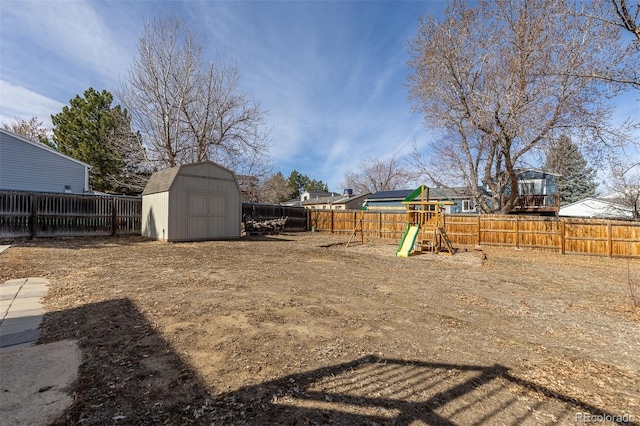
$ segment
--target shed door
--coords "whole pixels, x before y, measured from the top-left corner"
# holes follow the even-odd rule
[[[220,238],[227,237],[226,233],[226,214],[228,201],[225,193],[212,193],[188,192],[187,219],[187,237],[190,239],[197,239]]]

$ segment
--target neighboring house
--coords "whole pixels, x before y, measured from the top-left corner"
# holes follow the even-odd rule
[[[297,198],[292,199],[278,203],[283,206],[296,207],[301,207],[302,205],[302,203],[299,197]]]
[[[14,133],[0,128],[0,190],[6,190],[32,192],[73,193],[83,194],[90,191],[89,184],[89,173],[90,165],[56,151],[39,142],[34,142]]]
[[[515,169],[518,183],[518,190],[519,194],[514,207],[510,213],[519,213],[549,215],[557,215],[560,205],[560,196],[558,190],[558,180],[559,174],[551,173],[536,169]],[[502,197],[502,204],[506,203],[511,193],[509,185],[507,187]],[[490,190],[486,182],[483,182],[483,187],[487,194],[491,194]]]
[[[305,201],[309,200],[313,200],[317,201],[326,199],[332,197],[343,197],[339,194],[334,192],[314,191],[303,191],[299,197],[295,198],[279,203],[280,205],[294,207],[301,207]],[[312,205],[311,203],[306,205]]]
[[[434,201],[452,201],[456,205],[443,205],[445,213],[478,213],[479,211],[471,193],[467,188],[429,188],[429,200]],[[415,190],[407,190],[379,191],[367,197],[366,204],[368,209],[373,210],[386,210],[402,212],[406,211],[406,206],[401,202]]]
[[[629,207],[619,203],[615,195],[609,194],[610,195],[598,198],[594,197],[589,197],[579,201],[561,207],[559,211],[559,216],[594,218],[613,219],[633,219],[633,210]]]
[[[337,196],[341,196],[341,194],[333,192],[317,191],[305,191],[301,193],[300,197],[300,201],[303,202],[307,200],[313,200],[313,199],[317,200],[320,198],[332,197]]]
[[[370,194],[353,195],[351,191],[345,191],[345,194],[330,196],[313,198],[302,201],[301,204],[304,208],[315,210],[361,210],[365,200]]]

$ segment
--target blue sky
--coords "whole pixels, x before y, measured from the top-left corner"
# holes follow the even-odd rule
[[[27,119],[35,115],[50,128],[50,116],[57,113],[74,97],[90,87],[115,93],[137,51],[137,41],[142,32],[144,20],[168,12],[184,18],[204,39],[208,48],[205,56],[213,60],[220,51],[240,66],[242,89],[259,101],[269,113],[267,117],[273,145],[271,152],[276,168],[286,176],[294,169],[313,178],[328,182],[330,190],[341,191],[345,171],[356,168],[364,157],[385,157],[397,152],[403,154],[410,151],[414,140],[424,146],[431,138],[423,127],[421,114],[412,112],[405,83],[409,73],[407,43],[415,34],[420,15],[441,13],[445,6],[445,1],[121,1],[98,2],[78,0],[68,1],[1,0],[0,5],[0,121],[9,122],[15,117]],[[622,99],[618,115],[622,117],[638,113],[638,94]]]
[[[137,51],[137,43],[145,20],[167,11],[183,18],[203,37],[208,48],[206,56],[213,60],[219,51],[239,64],[243,90],[261,102],[272,130],[272,154],[276,166],[286,177],[293,169],[328,183],[331,190],[340,191],[345,172],[356,167],[365,156],[381,157],[410,151],[414,139],[422,143],[426,137],[420,114],[412,113],[405,83],[409,72],[407,42],[415,34],[419,15],[439,12],[445,7],[442,1],[209,1],[114,1],[108,2],[3,0],[0,4],[0,121],[9,122],[15,117],[26,118],[36,116],[50,128],[50,116],[59,112],[69,100],[89,87],[115,93]]]

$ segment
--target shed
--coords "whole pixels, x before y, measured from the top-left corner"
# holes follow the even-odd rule
[[[82,194],[89,191],[89,173],[90,165],[56,151],[39,142],[32,141],[4,129],[0,129],[0,190],[59,193],[69,193]]]
[[[144,237],[167,241],[192,241],[241,238],[241,193],[235,174],[231,171],[211,161],[187,164],[163,170],[152,175],[142,194],[142,221],[141,232]]]

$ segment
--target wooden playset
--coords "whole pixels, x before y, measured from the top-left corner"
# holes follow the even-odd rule
[[[421,253],[426,250],[436,253],[446,250],[449,254],[454,255],[454,250],[446,234],[444,215],[445,205],[455,205],[454,201],[437,201],[429,199],[429,187],[422,185],[406,197],[402,202],[406,209],[406,227],[396,251],[396,257],[408,257],[412,252]],[[363,244],[364,242],[364,235],[362,228],[366,206],[361,213],[358,221],[346,245],[348,247],[360,228]],[[391,209],[394,207],[377,207],[373,210]]]
[[[413,251],[419,252],[426,251],[432,251],[435,253],[442,251],[446,251],[453,256],[454,250],[447,236],[446,232],[444,216],[444,206],[449,205],[455,205],[454,201],[435,201],[429,199],[429,188],[424,185],[422,185],[406,197],[401,203],[406,206],[406,217],[407,227],[396,251],[396,255],[402,257],[407,257]]]

